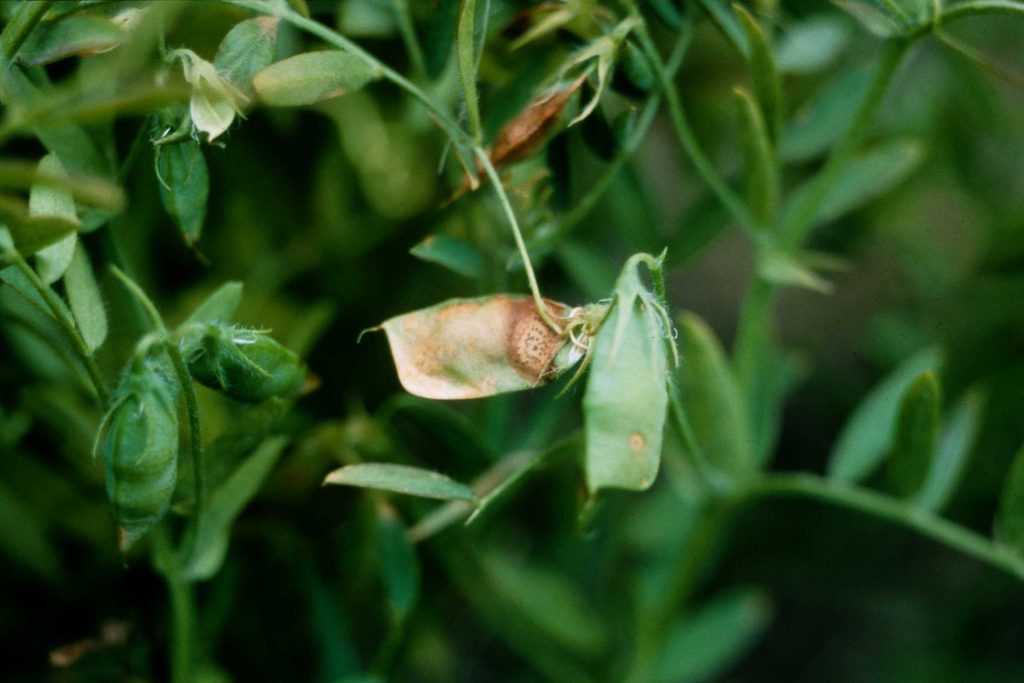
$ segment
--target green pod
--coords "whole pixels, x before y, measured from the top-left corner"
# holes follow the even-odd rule
[[[210,324],[205,327],[199,342],[188,356],[188,364],[191,375],[202,384],[222,392],[231,398],[245,403],[257,403],[272,397],[290,397],[298,394],[307,379],[305,365],[298,356],[262,331],[240,329],[227,324]]]
[[[178,449],[177,385],[171,380],[165,364],[151,358],[136,361],[122,381],[118,399],[105,416],[100,435],[99,450],[104,456],[106,489],[120,527],[120,547],[124,552],[165,516],[170,505],[176,482]]]
[[[670,324],[658,297],[644,286],[639,277],[638,265],[645,262],[653,273],[660,270],[660,260],[641,253],[629,259],[619,278],[612,306],[592,342],[593,348],[589,377],[583,401],[586,444],[585,469],[588,489],[593,493],[605,488],[644,490],[652,484],[659,468],[662,438],[668,400],[668,353],[673,352],[672,341],[668,338]]]

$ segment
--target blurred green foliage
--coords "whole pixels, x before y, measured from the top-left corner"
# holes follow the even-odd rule
[[[305,0],[110,3],[68,0],[0,4],[0,225],[0,671],[4,680],[599,681],[1009,681],[1024,667],[1024,192],[1019,160],[1024,158],[1024,5],[1014,0],[805,0],[701,1]],[[665,423],[658,478],[646,492],[589,492],[586,486],[587,389],[554,385],[468,401],[434,402],[403,393],[383,335],[358,335],[381,321],[449,299],[529,291],[511,213],[545,296],[579,305],[612,297],[621,265],[635,252],[666,253],[664,303],[678,330],[647,316],[648,329],[677,345],[682,361],[645,386]],[[177,483],[168,515],[124,556],[94,445],[105,413],[119,406],[118,376],[138,358],[175,362],[181,353]],[[539,97],[585,76],[587,82],[516,150],[524,159],[492,168],[484,151]],[[259,403],[233,401],[226,371],[187,391],[200,337],[225,346]],[[287,370],[287,391],[264,391],[269,358],[250,359],[255,339]],[[638,277],[639,305],[659,302]],[[626,381],[600,360],[601,379]]]

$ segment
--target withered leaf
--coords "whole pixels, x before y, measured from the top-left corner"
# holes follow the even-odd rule
[[[433,399],[467,399],[532,388],[551,380],[579,359],[565,338],[547,326],[539,314],[531,297],[523,296],[495,295],[471,299],[453,299],[434,306],[391,318],[381,325],[387,335],[400,380],[404,388],[412,394]],[[544,300],[551,316],[564,316],[571,310],[566,305],[550,300]]]
[[[581,77],[564,88],[549,92],[533,100],[527,107],[500,130],[490,148],[489,155],[494,167],[499,168],[526,159],[534,153],[555,128],[568,101],[584,82],[586,77]]]

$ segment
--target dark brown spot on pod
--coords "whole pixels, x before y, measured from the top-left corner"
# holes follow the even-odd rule
[[[509,312],[507,332],[506,354],[509,364],[526,379],[536,383],[548,381],[553,378],[552,367],[556,356],[566,340],[545,323],[532,300],[509,301]],[[546,299],[545,304],[553,317],[561,313],[562,305]]]

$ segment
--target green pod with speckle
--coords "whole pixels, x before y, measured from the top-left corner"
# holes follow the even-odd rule
[[[638,266],[644,262],[651,271],[660,273],[661,261],[644,253],[631,258],[624,267],[617,283],[613,303],[594,338],[589,378],[583,400],[585,427],[585,470],[587,487],[593,494],[608,487],[643,491],[653,483],[659,468],[663,430],[668,404],[668,372],[669,356],[675,357],[674,343],[670,336],[670,324],[658,296],[646,288],[639,277]]]
[[[187,355],[189,371],[198,382],[223,393],[235,400],[248,403],[257,403],[272,397],[292,397],[300,392],[306,380],[306,367],[299,357],[263,331],[242,329],[226,324],[208,324],[203,331],[198,342]]]
[[[162,519],[169,509],[177,477],[178,446],[177,385],[171,378],[168,365],[154,358],[136,359],[122,380],[117,399],[104,418],[97,447],[104,457],[106,489],[120,527],[120,548],[125,551]]]

